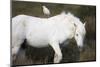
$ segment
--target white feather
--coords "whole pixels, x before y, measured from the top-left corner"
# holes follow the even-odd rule
[[[46,6],[42,6],[43,9],[43,13],[46,15],[50,15],[50,11]]]

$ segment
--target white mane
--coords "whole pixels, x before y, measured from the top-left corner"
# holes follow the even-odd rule
[[[69,21],[75,24],[77,28],[78,29],[79,29],[81,33],[86,33],[84,26],[84,25],[80,20],[79,18],[74,16],[74,15],[69,12],[67,15],[67,19],[69,19]]]

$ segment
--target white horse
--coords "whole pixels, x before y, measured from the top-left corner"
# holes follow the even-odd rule
[[[84,24],[79,20],[80,19],[76,17],[70,13],[67,14],[63,12],[63,13],[60,14],[49,18],[41,18],[35,17],[24,15],[19,15],[13,18],[12,19],[12,55],[16,55],[17,54],[19,49],[21,45],[24,41],[26,39],[29,44],[30,45],[34,47],[41,48],[41,47],[45,47],[49,45],[52,47],[55,52],[54,59],[54,63],[58,63],[60,62],[62,58],[62,54],[59,44],[64,42],[65,40],[75,38],[77,44],[80,48],[83,47],[83,42],[86,32],[85,28],[85,24]]]

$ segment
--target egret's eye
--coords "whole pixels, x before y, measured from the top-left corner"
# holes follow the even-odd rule
[[[78,36],[78,34],[75,35]]]

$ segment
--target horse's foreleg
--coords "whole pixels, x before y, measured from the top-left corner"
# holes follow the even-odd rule
[[[52,48],[53,48],[55,52],[54,59],[54,63],[59,63],[61,61],[62,57],[62,55],[59,44],[56,42],[51,42],[50,44]]]

